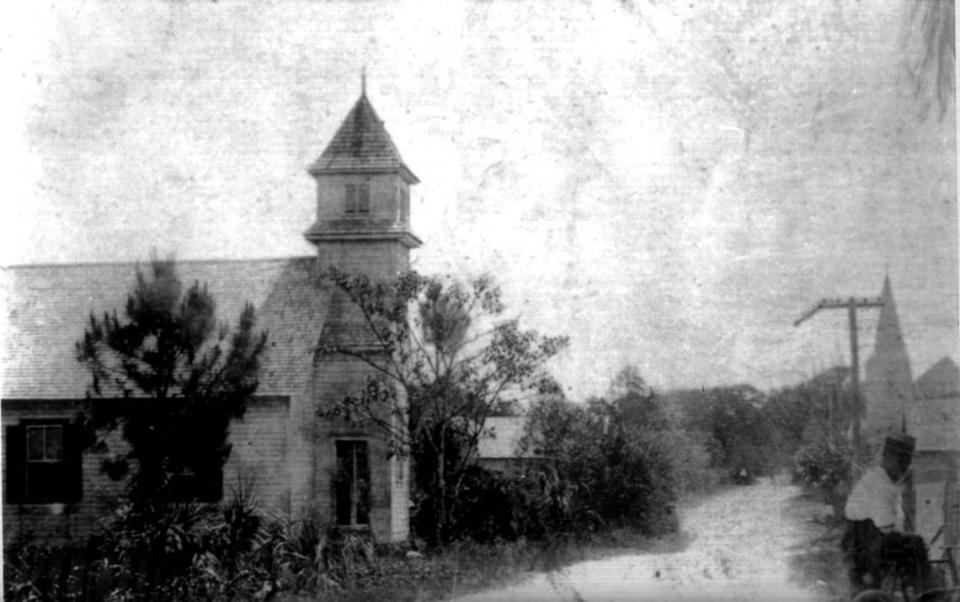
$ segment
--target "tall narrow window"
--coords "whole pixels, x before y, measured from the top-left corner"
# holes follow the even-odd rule
[[[335,482],[335,509],[337,524],[343,526],[360,526],[369,524],[370,494],[370,483],[367,442],[363,441],[336,441],[337,471]]]
[[[345,213],[350,214],[356,213],[357,209],[357,187],[352,184],[346,184],[345,189]]]

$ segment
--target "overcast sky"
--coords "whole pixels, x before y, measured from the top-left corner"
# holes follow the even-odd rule
[[[301,235],[313,220],[313,183],[304,169],[323,149],[359,94],[361,66],[368,68],[368,95],[407,162],[421,180],[412,203],[414,229],[426,244],[414,255],[416,269],[468,276],[492,272],[503,285],[510,310],[531,327],[571,336],[571,346],[554,368],[575,397],[602,392],[620,365],[635,364],[649,382],[661,388],[749,382],[765,388],[800,380],[847,358],[846,312],[824,312],[797,329],[791,322],[822,297],[878,295],[888,271],[916,376],[947,353],[956,357],[958,312],[955,112],[923,119],[924,99],[915,99],[904,65],[910,54],[906,0],[753,2],[479,2],[461,3],[161,1],[87,2],[25,3],[4,20],[5,137],[4,264],[145,260],[153,247],[182,259],[284,257],[313,252]],[[875,310],[860,315],[864,358],[872,347]]]

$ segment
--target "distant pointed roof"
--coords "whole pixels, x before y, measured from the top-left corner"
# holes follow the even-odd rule
[[[909,360],[898,317],[889,276],[885,276],[881,297],[883,301],[877,325],[875,343],[873,352],[874,356],[886,355],[906,360],[908,366]]]
[[[320,157],[308,168],[308,172],[314,176],[332,173],[369,172],[400,172],[413,183],[419,183],[418,179],[404,162],[385,127],[367,98],[365,92],[361,95]]]
[[[881,296],[883,301],[878,320],[873,350],[866,362],[864,384],[866,418],[865,431],[869,437],[880,437],[885,431],[900,430],[903,424],[905,408],[912,404],[915,397],[910,359],[900,326],[889,277],[885,277]]]

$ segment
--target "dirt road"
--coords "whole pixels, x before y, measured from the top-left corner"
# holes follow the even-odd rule
[[[579,563],[548,574],[537,574],[514,586],[458,598],[457,602],[548,600],[553,601],[658,600],[781,600],[816,601],[824,598],[815,584],[804,586],[791,582],[788,560],[811,534],[809,505],[797,507],[799,488],[767,479],[758,484],[725,490],[681,511],[682,534],[678,538],[668,539],[641,553]]]

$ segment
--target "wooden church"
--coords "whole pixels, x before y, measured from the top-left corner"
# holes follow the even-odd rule
[[[260,260],[177,262],[178,273],[184,282],[204,282],[217,303],[217,320],[233,323],[247,301],[256,307],[258,328],[269,332],[256,394],[243,418],[233,421],[230,428],[232,451],[213,497],[227,497],[236,486],[251,492],[265,510],[276,515],[368,530],[379,542],[400,541],[408,536],[409,490],[407,460],[389,456],[381,433],[318,417],[319,407],[352,392],[364,383],[370,369],[355,359],[319,353],[321,346],[362,344],[363,328],[348,298],[321,277],[330,266],[384,280],[408,269],[410,251],[422,243],[410,230],[410,187],[419,182],[400,155],[364,90],[321,156],[307,170],[316,182],[316,220],[304,234],[317,251],[315,256]],[[76,359],[75,342],[82,337],[90,315],[122,308],[135,280],[135,262],[102,264],[18,266],[2,270],[7,316],[2,344],[3,526],[5,544],[27,537],[50,541],[85,537],[114,506],[124,485],[102,474],[102,457],[77,445],[76,414],[86,407],[91,374]]]

